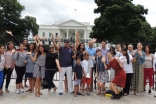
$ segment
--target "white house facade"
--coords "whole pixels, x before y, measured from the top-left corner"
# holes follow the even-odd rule
[[[55,37],[56,36],[58,35],[60,38],[65,39],[75,39],[75,32],[77,29],[78,33],[79,31],[80,39],[90,39],[89,37],[91,30],[92,32],[92,27],[89,22],[79,22],[74,20],[71,20],[63,22],[58,21],[60,22],[55,22],[55,24],[51,25],[40,25],[39,28],[38,34],[40,37],[44,37],[48,39],[50,39],[53,33]]]

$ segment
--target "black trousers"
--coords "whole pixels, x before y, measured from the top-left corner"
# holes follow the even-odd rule
[[[49,85],[49,88],[47,89],[51,90],[51,88],[55,88],[55,84],[53,83],[53,79],[56,72],[56,70],[46,70],[45,73],[45,78]]]
[[[22,83],[22,80],[26,70],[26,69],[25,65],[24,67],[21,67],[15,66],[15,68],[17,76],[16,80],[16,84]]]
[[[131,82],[132,77],[133,73],[128,73],[126,74],[126,78],[125,89],[124,87],[123,92],[129,94]]]
[[[5,69],[4,67],[3,73],[4,73],[2,85],[0,87],[1,90],[3,87],[5,77],[6,75],[6,83],[5,87],[7,90],[10,83],[11,77],[13,70],[11,68]]]

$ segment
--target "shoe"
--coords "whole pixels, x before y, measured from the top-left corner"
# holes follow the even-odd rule
[[[82,93],[78,92],[77,91],[77,95],[82,95]]]
[[[7,89],[5,89],[5,92],[7,93],[11,92]]]
[[[135,93],[137,97],[138,96],[140,95],[140,92],[137,92]]]
[[[151,93],[151,90],[149,90],[148,93]]]
[[[119,93],[120,98],[121,97],[125,94],[121,91],[120,93]]]
[[[133,89],[131,93],[133,96],[135,93]]]
[[[144,91],[146,91],[145,88]]]
[[[61,93],[60,91],[59,95],[63,95],[62,91]]]
[[[120,96],[118,94],[114,94],[116,95],[111,98],[112,99],[120,99]]]
[[[31,89],[29,89],[24,92],[31,92]]]
[[[30,87],[26,84],[23,86],[26,88]]]
[[[73,94],[75,92],[73,91],[69,94]]]
[[[18,89],[16,89],[15,92],[16,94],[20,94],[20,90]]]
[[[90,96],[90,93],[89,92],[85,93],[89,96]]]
[[[82,92],[82,96],[85,96],[84,92],[83,94]]]
[[[24,90],[21,88],[19,89],[20,93],[24,93]]]

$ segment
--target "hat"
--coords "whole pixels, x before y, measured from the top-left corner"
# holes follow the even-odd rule
[[[69,43],[69,40],[68,39],[64,39],[65,44],[66,43]]]

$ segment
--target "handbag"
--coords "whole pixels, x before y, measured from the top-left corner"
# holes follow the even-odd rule
[[[97,79],[98,77],[98,58],[97,56],[96,67],[96,72],[94,77]]]
[[[49,83],[44,79],[43,78],[41,88],[42,90],[45,89],[49,88]]]

